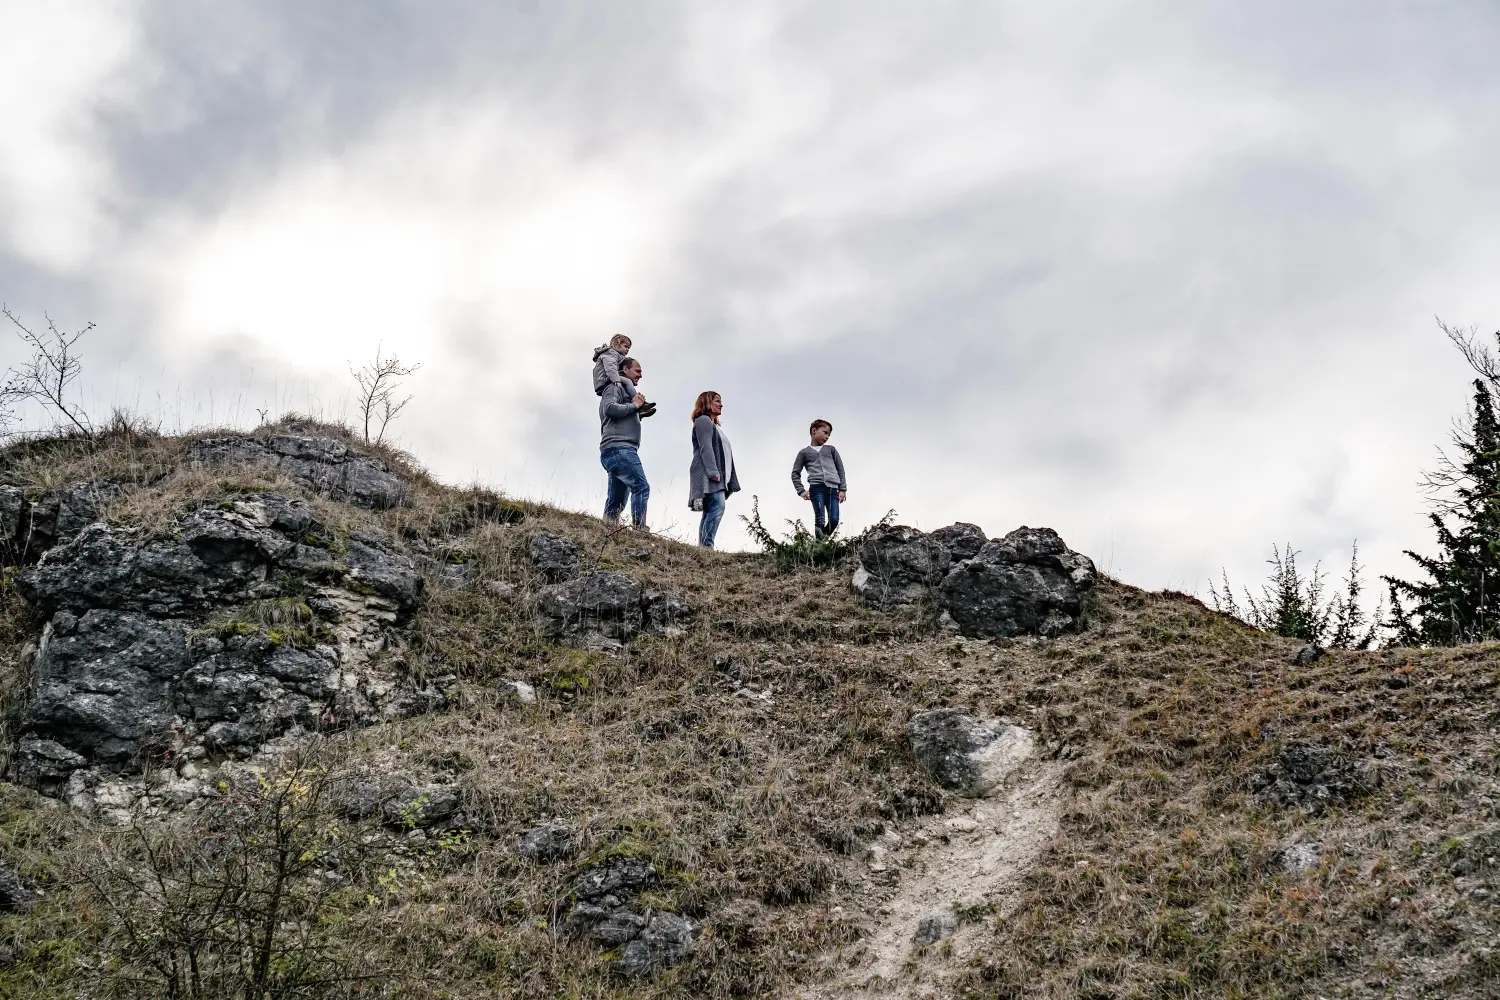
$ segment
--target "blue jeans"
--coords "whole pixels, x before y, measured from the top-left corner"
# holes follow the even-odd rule
[[[604,514],[606,520],[615,520],[625,508],[628,495],[634,524],[641,527],[646,526],[646,513],[650,489],[636,449],[629,447],[619,447],[601,451],[601,464],[609,475],[607,496]]]
[[[838,528],[839,520],[838,487],[819,484],[809,484],[809,493],[813,507],[816,538],[823,539],[832,536]]]
[[[721,490],[706,494],[703,498],[703,509],[700,524],[699,541],[700,547],[713,549],[716,534],[724,514],[726,502],[726,492]]]

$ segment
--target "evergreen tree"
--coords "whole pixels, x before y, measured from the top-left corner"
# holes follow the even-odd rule
[[[1372,624],[1360,604],[1363,587],[1355,542],[1348,574],[1342,589],[1325,598],[1325,574],[1319,563],[1306,575],[1297,567],[1298,552],[1288,544],[1285,550],[1273,545],[1273,556],[1268,561],[1271,572],[1258,597],[1247,588],[1244,592],[1244,606],[1238,602],[1225,573],[1222,590],[1209,583],[1210,595],[1215,608],[1234,617],[1259,630],[1329,648],[1342,649],[1368,649],[1376,642],[1380,612],[1378,605]]]
[[[1500,420],[1490,388],[1482,378],[1475,381],[1471,428],[1454,435],[1458,461],[1444,463],[1443,483],[1451,488],[1451,500],[1429,515],[1438,535],[1439,554],[1431,557],[1406,552],[1428,576],[1428,581],[1412,582],[1386,576],[1392,603],[1391,625],[1397,641],[1407,644],[1448,645],[1500,637]]]

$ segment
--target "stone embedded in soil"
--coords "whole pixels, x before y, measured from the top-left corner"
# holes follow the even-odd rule
[[[1297,666],[1307,666],[1323,656],[1324,650],[1313,644],[1307,644],[1300,648],[1294,656],[1292,663]]]
[[[27,886],[16,872],[7,866],[0,865],[0,912],[11,913],[23,911],[35,904],[37,894]]]
[[[383,803],[382,816],[387,825],[399,828],[417,828],[424,829],[440,825],[454,816],[461,804],[457,789],[448,784],[425,784],[409,788]]]
[[[188,459],[193,462],[211,466],[242,463],[271,468],[316,492],[366,508],[380,510],[397,506],[404,502],[408,492],[405,483],[380,459],[354,451],[340,441],[324,436],[289,433],[263,437],[236,435],[202,439],[189,444]]]
[[[545,637],[581,639],[594,635],[617,641],[627,641],[642,632],[661,634],[690,621],[694,615],[694,609],[677,595],[648,588],[633,577],[619,572],[600,571],[588,573],[566,582],[542,587],[538,594],[537,628]]]
[[[550,863],[566,859],[575,851],[577,844],[576,836],[567,824],[557,821],[549,821],[527,830],[518,837],[517,850],[521,856],[538,863]]]
[[[955,915],[947,911],[941,911],[923,917],[919,922],[913,938],[913,943],[923,947],[932,945],[952,935],[957,929],[958,924]]]
[[[942,543],[912,527],[896,525],[878,527],[869,532],[856,549],[858,564],[852,582],[853,589],[869,603],[879,607],[886,607],[913,603],[921,599],[928,589],[939,584],[950,569],[951,553]]]
[[[908,739],[918,763],[942,786],[965,796],[980,796],[989,792],[1029,755],[1033,742],[1029,731],[995,720],[978,720],[963,708],[944,708],[921,713],[913,717],[907,725]]]
[[[1085,604],[1095,588],[1098,573],[1090,559],[1069,549],[1054,530],[1021,527],[1001,538],[989,542],[973,557],[952,568],[935,592],[938,602],[965,635],[973,637],[1005,637],[1026,634],[1052,636],[1079,628]]]
[[[581,547],[573,540],[539,532],[528,541],[528,552],[533,568],[549,582],[558,583],[575,576],[580,568]]]
[[[565,921],[566,929],[576,936],[588,937],[604,947],[619,950],[619,957],[614,964],[616,971],[631,978],[647,978],[683,960],[692,952],[701,928],[697,923],[682,915],[655,910],[635,911],[627,905],[634,895],[658,882],[660,877],[656,868],[646,859],[628,855],[613,855],[593,864],[574,881],[571,889],[576,901]]]
[[[1285,744],[1270,765],[1251,779],[1250,783],[1258,799],[1264,802],[1288,807],[1300,807],[1315,815],[1329,807],[1369,791],[1368,780],[1341,755],[1329,748],[1298,741]]]

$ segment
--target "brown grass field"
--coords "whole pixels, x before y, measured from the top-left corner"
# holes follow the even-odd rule
[[[797,985],[825,974],[819,957],[862,934],[863,915],[847,905],[871,877],[859,854],[873,837],[944,809],[946,795],[917,769],[903,735],[907,718],[922,709],[961,704],[1032,728],[1046,757],[1064,764],[1062,824],[960,976],[958,996],[996,998],[1498,997],[1500,981],[1500,646],[1335,652],[1303,668],[1290,663],[1297,644],[1256,632],[1184,595],[1104,583],[1082,633],[1054,640],[964,641],[942,631],[926,608],[890,614],[862,606],[848,590],[849,569],[780,573],[764,555],[713,552],[606,528],[598,520],[527,503],[520,523],[473,523],[478,490],[446,488],[388,449],[415,486],[411,506],[376,514],[308,497],[336,530],[377,530],[472,571],[473,583],[453,588],[431,580],[426,604],[395,654],[415,676],[458,675],[458,696],[448,709],[398,723],[324,736],[306,758],[324,766],[448,776],[461,787],[473,834],[427,841],[332,817],[313,794],[306,804],[321,837],[351,845],[349,877],[297,931],[327,939],[363,975],[287,996],[579,998],[795,997]],[[154,833],[92,827],[69,809],[0,783],[0,857],[46,894],[30,911],[0,916],[0,998],[150,996],[100,882],[139,865]],[[182,468],[183,442],[120,427],[93,444],[73,439],[31,441],[0,454],[0,480],[42,493],[85,478],[140,483],[107,517],[158,529],[186,503],[255,488],[303,491],[250,470],[209,473]],[[537,588],[525,543],[538,530],[579,540],[592,566],[623,570],[685,597],[699,613],[681,636],[639,639],[613,654],[543,642],[531,624]],[[612,852],[648,856],[666,876],[645,902],[704,922],[696,955],[651,983],[620,980],[597,946],[568,941],[553,923],[582,865]],[[1362,775],[1360,789],[1314,813],[1257,799],[1253,780],[1297,741],[1333,749]],[[27,690],[19,652],[42,628],[6,575],[0,594],[0,672],[8,743]],[[518,857],[515,836],[545,817],[560,817],[586,833],[574,862],[541,867]],[[746,684],[773,692],[769,702],[736,696],[714,663],[730,656],[744,665]],[[1281,862],[1288,845],[1313,845],[1315,861],[1298,872]],[[522,705],[498,686],[510,678],[534,684],[539,701]],[[488,580],[515,584],[511,598],[492,597]],[[993,534],[1010,527],[972,512]]]

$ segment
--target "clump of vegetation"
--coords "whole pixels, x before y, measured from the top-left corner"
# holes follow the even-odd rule
[[[890,525],[895,517],[895,510],[889,511],[877,522],[864,532],[851,538],[842,538],[836,533],[820,539],[799,520],[789,520],[790,534],[781,539],[776,538],[762,523],[757,496],[752,498],[752,511],[750,515],[740,515],[752,540],[767,554],[771,555],[780,570],[791,571],[800,568],[830,569],[843,565],[855,552],[872,530]]]
[[[1321,562],[1305,575],[1297,566],[1298,552],[1288,544],[1284,550],[1275,545],[1268,563],[1272,570],[1258,597],[1246,587],[1241,605],[1225,572],[1221,589],[1210,582],[1210,598],[1215,608],[1258,630],[1332,649],[1370,649],[1378,640],[1381,612],[1378,604],[1373,616],[1366,613],[1361,604],[1363,589],[1357,542],[1353,547],[1349,569],[1341,588],[1328,594]]]
[[[90,441],[95,437],[95,428],[80,404],[70,400],[70,388],[81,372],[82,362],[77,349],[78,341],[95,327],[93,322],[71,333],[61,331],[50,316],[44,316],[48,329],[44,334],[27,326],[7,307],[0,307],[0,312],[16,329],[21,339],[33,356],[18,368],[9,370],[5,383],[0,386],[0,424],[10,423],[13,403],[29,401],[38,403],[62,416],[70,432]]]

